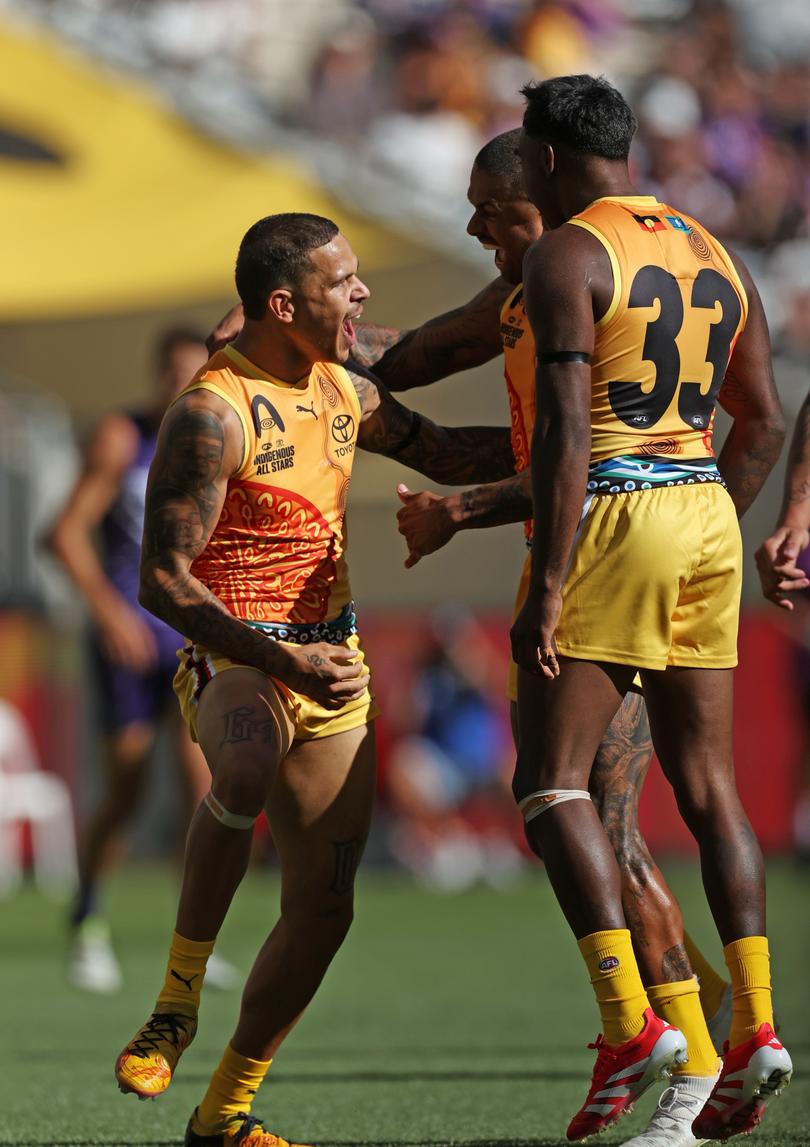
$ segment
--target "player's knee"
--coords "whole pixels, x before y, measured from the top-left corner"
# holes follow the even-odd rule
[[[323,898],[311,897],[297,901],[287,902],[282,909],[282,915],[289,927],[302,934],[317,939],[322,946],[338,948],[351,928],[354,918],[354,908],[353,893],[348,893],[338,897],[332,895]]]
[[[212,792],[222,807],[237,816],[258,817],[267,802],[272,782],[272,775],[260,765],[249,762],[241,762],[218,768],[212,785]]]
[[[740,804],[733,781],[729,783],[726,778],[708,775],[701,776],[699,780],[688,783],[677,777],[673,784],[675,798],[681,815],[692,833],[700,838],[704,832],[713,832],[717,825],[725,819],[729,811]]]

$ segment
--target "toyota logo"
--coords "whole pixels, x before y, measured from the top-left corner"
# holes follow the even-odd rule
[[[346,444],[354,437],[355,423],[353,417],[348,414],[339,414],[332,420],[331,433],[335,441]]]

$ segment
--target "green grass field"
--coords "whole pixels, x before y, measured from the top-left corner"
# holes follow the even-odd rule
[[[541,871],[508,894],[481,889],[448,899],[422,892],[402,878],[370,873],[361,878],[355,927],[314,1004],[279,1056],[254,1108],[275,1131],[326,1147],[510,1147],[562,1145],[567,1120],[584,1098],[595,1053],[585,1049],[599,1022],[583,966]],[[0,906],[0,1017],[0,1143],[16,1146],[164,1147],[182,1143],[184,1126],[233,1027],[239,994],[204,993],[199,1033],[166,1097],[146,1104],[118,1094],[112,1075],[114,1057],[148,1012],[161,977],[176,893],[170,871],[132,869],[111,883],[109,912],[127,980],[126,992],[111,999],[78,995],[62,985],[63,931],[60,912],[31,890]],[[748,1143],[773,1146],[810,1144],[808,938],[807,874],[781,863],[770,870],[770,919],[776,990],[783,1037],[793,1053],[797,1076],[785,1097],[772,1105],[764,1125]],[[221,939],[221,952],[246,970],[277,909],[278,886],[274,876],[255,872],[241,889]],[[691,930],[716,959],[720,959],[693,865],[668,868]],[[622,1143],[643,1128],[655,1098],[648,1093],[634,1114],[598,1141],[606,1146]]]

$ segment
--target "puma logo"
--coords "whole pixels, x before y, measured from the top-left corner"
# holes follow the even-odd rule
[[[192,985],[192,981],[199,976],[199,974],[195,974],[188,978],[188,979],[179,974],[175,969],[171,969],[171,976],[184,984],[190,992],[193,991]]]
[[[296,404],[296,412],[305,413],[310,413],[317,420],[318,415],[314,408],[314,402],[309,406],[305,406],[301,404]]]

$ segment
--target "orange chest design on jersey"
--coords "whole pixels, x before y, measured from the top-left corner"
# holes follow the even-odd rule
[[[504,372],[511,417],[511,441],[516,471],[520,472],[529,466],[531,440],[536,415],[535,346],[534,336],[526,316],[523,300],[523,287],[520,283],[507,299],[501,310],[501,334],[504,358]]]
[[[192,572],[236,615],[247,621],[309,623],[335,617],[351,598],[344,552],[344,518],[360,417],[359,402],[348,374],[336,364],[315,364],[305,382],[292,387],[264,374],[230,347],[210,361],[191,386],[211,391],[227,401],[240,417],[245,440],[242,466],[230,481],[221,515],[205,550],[193,563]]]

